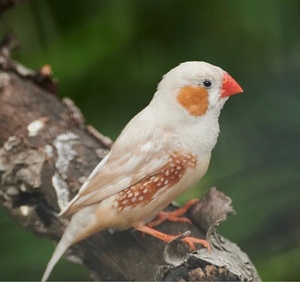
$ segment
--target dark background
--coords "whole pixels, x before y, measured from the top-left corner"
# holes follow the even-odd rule
[[[180,203],[199,195],[211,186],[216,186],[232,198],[237,214],[221,225],[220,231],[223,235],[239,244],[254,262],[263,280],[300,280],[300,220],[300,172],[299,168],[300,112],[299,76],[300,72],[300,1],[273,0],[216,0],[212,1],[188,0],[95,0],[83,1],[39,0],[26,3],[8,11],[0,19],[0,36],[11,29],[22,44],[21,50],[14,52],[14,57],[30,68],[36,69],[47,63],[52,66],[55,77],[59,79],[59,95],[71,97],[82,110],[88,123],[92,124],[101,132],[115,139],[128,121],[149,102],[163,74],[181,62],[191,60],[203,60],[217,65],[228,71],[243,87],[244,94],[233,96],[227,103],[220,118],[221,132],[207,175],[197,186],[180,198]],[[39,280],[54,247],[53,243],[45,239],[39,239],[22,229],[6,215],[4,211],[0,209],[0,280]],[[87,272],[80,267],[62,260],[54,270],[53,279],[89,280]]]

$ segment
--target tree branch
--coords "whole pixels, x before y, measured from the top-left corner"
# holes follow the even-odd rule
[[[82,114],[70,99],[59,100],[55,94],[57,90],[57,84],[50,76],[51,71],[48,65],[37,71],[29,70],[9,58],[9,52],[0,52],[0,177],[0,204],[10,215],[25,228],[40,236],[45,236],[57,242],[69,221],[69,218],[57,218],[57,214],[77,192],[84,180],[101,159],[106,155],[112,143],[110,139],[97,132],[92,126],[85,126]],[[105,231],[95,235],[69,249],[66,255],[68,259],[86,265],[93,280],[158,280],[203,281],[210,280],[260,281],[259,277],[249,258],[237,246],[216,233],[215,228],[220,222],[226,219],[227,214],[233,213],[230,199],[215,189],[211,189],[205,197],[191,209],[189,214],[194,225],[168,223],[162,224],[159,229],[170,234],[180,234],[189,229],[193,235],[202,239],[207,235],[214,250],[209,254],[205,248],[190,254],[175,241],[166,246],[163,242],[149,236],[145,236],[132,230],[112,233]],[[168,209],[176,209],[173,205]]]

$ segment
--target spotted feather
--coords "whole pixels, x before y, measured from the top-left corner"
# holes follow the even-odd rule
[[[178,183],[183,176],[185,172],[188,167],[195,167],[197,162],[194,156],[190,154],[183,154],[179,152],[171,152],[167,163],[160,171],[153,175],[145,178],[139,182],[119,192],[113,205],[119,213],[125,208],[130,208],[135,207],[139,205],[144,206],[155,199],[158,192],[163,190],[170,189],[177,183]]]
[[[157,129],[156,131],[150,130],[145,130],[143,135],[138,138],[128,130],[114,144],[110,153],[95,169],[83,185],[79,192],[64,210],[59,214],[61,215],[73,213],[85,207],[99,202],[132,186],[147,178],[160,172],[167,164],[169,157],[168,151],[165,147],[165,140],[169,138],[169,134],[168,130],[163,130]]]

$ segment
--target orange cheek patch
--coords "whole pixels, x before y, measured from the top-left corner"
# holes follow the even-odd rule
[[[182,88],[181,89],[177,97],[178,102],[193,116],[201,116],[205,114],[208,108],[208,94],[206,90],[200,86],[196,87],[197,86],[186,86]]]

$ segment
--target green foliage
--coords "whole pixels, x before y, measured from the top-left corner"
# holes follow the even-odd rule
[[[189,60],[204,60],[220,66],[229,72],[244,88],[245,93],[231,98],[220,117],[221,133],[217,146],[214,151],[210,168],[204,179],[193,189],[182,197],[181,201],[197,196],[211,186],[216,186],[231,197],[237,214],[221,226],[222,234],[237,242],[250,256],[264,280],[300,280],[298,263],[300,258],[299,243],[300,222],[295,219],[300,211],[299,169],[300,151],[298,147],[300,137],[299,92],[300,50],[299,21],[300,1],[247,0],[211,1],[187,0],[101,0],[79,1],[40,0],[28,2],[9,11],[2,17],[0,29],[1,35],[11,28],[22,43],[22,48],[13,55],[30,68],[38,68],[47,63],[52,65],[55,77],[59,79],[60,97],[70,96],[83,111],[88,123],[93,124],[101,132],[115,138],[128,121],[149,102],[162,75],[181,62]],[[39,240],[19,227],[1,212],[0,217],[0,280],[36,280],[40,278],[53,249],[53,244],[46,240]],[[78,268],[71,264],[61,262],[54,272],[53,279],[89,279],[84,269],[78,274]]]

